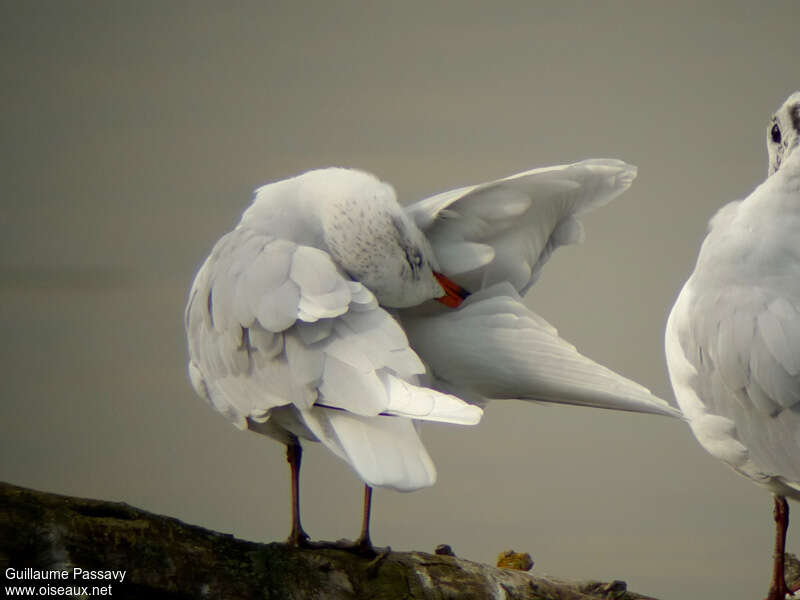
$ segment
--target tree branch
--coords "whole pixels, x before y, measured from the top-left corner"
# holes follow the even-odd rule
[[[453,557],[415,552],[391,552],[377,559],[362,558],[346,551],[327,549],[296,549],[281,543],[259,544],[183,523],[177,519],[151,514],[125,504],[61,496],[0,483],[0,566],[6,577],[5,585],[109,585],[109,593],[116,598],[192,599],[196,598],[324,600],[388,599],[458,600],[496,598],[511,600],[573,600],[606,599],[647,600],[647,597],[627,592],[625,582],[600,583],[596,582],[572,583],[534,576],[519,570],[497,568]],[[75,566],[83,570],[79,574],[125,571],[124,581],[81,581],[73,576]],[[68,573],[68,581],[40,580],[47,572]]]

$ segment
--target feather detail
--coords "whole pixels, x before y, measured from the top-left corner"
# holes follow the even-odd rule
[[[652,395],[647,389],[583,356],[570,344],[558,336],[555,329],[524,306],[511,285],[504,282],[469,297],[459,310],[431,317],[403,315],[403,322],[410,341],[437,379],[456,388],[468,388],[487,399],[502,398],[515,398],[657,414],[676,417],[680,414],[664,401]]]
[[[535,281],[548,258],[558,246],[583,241],[583,228],[576,216],[607,203],[628,189],[636,175],[636,168],[621,161],[606,159],[592,159],[577,163],[527,171],[503,179],[442,193],[406,207],[406,212],[426,234],[441,263],[442,272],[470,291],[475,291],[508,280],[519,293],[525,293]]]
[[[364,417],[344,411],[316,407],[311,410],[301,412],[306,425],[324,445],[341,458],[349,463],[364,482],[374,487],[385,487],[404,492],[412,491],[433,485],[436,480],[436,469],[420,439],[413,422],[409,419],[390,416]]]

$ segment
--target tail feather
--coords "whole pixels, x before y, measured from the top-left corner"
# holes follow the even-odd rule
[[[373,487],[385,487],[404,492],[431,486],[436,482],[436,470],[432,460],[419,437],[414,423],[411,419],[392,416],[365,417],[340,410],[316,406],[309,410],[301,411],[303,422],[324,445],[350,465],[364,482]]]

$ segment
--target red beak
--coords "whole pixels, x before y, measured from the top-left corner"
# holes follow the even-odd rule
[[[433,273],[445,292],[444,296],[437,298],[438,301],[452,308],[456,308],[460,306],[464,299],[470,295],[469,292],[442,274],[434,271]]]

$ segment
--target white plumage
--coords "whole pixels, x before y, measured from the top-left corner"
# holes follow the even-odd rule
[[[746,198],[723,207],[711,221],[709,233],[702,245],[695,270],[683,288],[671,312],[666,329],[666,357],[677,400],[697,439],[713,455],[778,496],[800,500],[800,151],[800,91],[790,96],[773,118],[766,133],[770,160],[769,177]],[[783,598],[781,564],[779,582],[774,582],[770,598]]]
[[[519,296],[533,284],[554,248],[583,239],[578,214],[607,202],[628,189],[637,170],[618,160],[590,160],[579,163],[530,171],[500,180],[448,192],[402,208],[390,186],[361,171],[334,168],[314,171],[260,188],[238,226],[219,241],[195,278],[186,311],[190,377],[196,391],[237,426],[268,435],[288,444],[293,471],[299,469],[298,438],[318,441],[350,464],[367,485],[407,491],[434,484],[435,468],[418,435],[418,421],[428,420],[470,425],[479,422],[487,398],[517,398],[585,405],[675,416],[678,412],[637,384],[581,356],[549,324],[525,307]],[[458,309],[466,291],[476,292]]]
[[[584,233],[578,215],[607,203],[627,190],[636,176],[636,168],[616,159],[592,159],[573,164],[531,170],[504,179],[443,193],[413,204],[406,209],[427,236],[446,276],[474,293],[457,312],[438,306],[400,311],[400,318],[412,344],[432,372],[435,386],[480,404],[489,399],[515,398],[675,416],[680,413],[639,385],[582,356],[571,344],[559,337],[556,329],[522,303],[520,296],[534,284],[549,256],[559,246],[583,241]]]
[[[558,246],[583,241],[583,227],[578,218],[580,214],[604,205],[628,189],[636,176],[636,168],[621,161],[606,159],[593,159],[573,164],[535,169],[498,180],[442,193],[409,206],[407,211],[430,240],[445,274],[457,280],[473,291],[500,282],[509,281],[521,295],[536,281],[544,264]]]
[[[331,242],[341,251],[340,231],[335,224],[330,236],[323,225],[338,218],[347,224],[349,215],[331,217],[326,213],[340,210],[355,198],[371,207],[386,206],[387,219],[375,218],[369,226],[379,228],[372,241],[362,229],[348,232],[354,246],[367,248],[381,258],[387,251],[382,240],[396,235],[392,212],[402,215],[390,188],[365,173],[336,169],[315,172],[262,188],[236,229],[221,239],[195,279],[186,313],[191,379],[196,391],[241,429],[267,422],[274,408],[287,407],[278,426],[259,430],[288,443],[292,435],[321,442],[349,463],[366,483],[407,491],[434,484],[436,475],[433,464],[415,432],[411,418],[477,424],[482,410],[455,398],[418,385],[425,368],[396,320],[378,304],[374,294],[331,259]],[[443,294],[432,273],[427,281],[410,277],[408,285],[392,285],[391,299],[405,304],[405,297],[430,299]],[[351,261],[361,264],[357,247]]]

